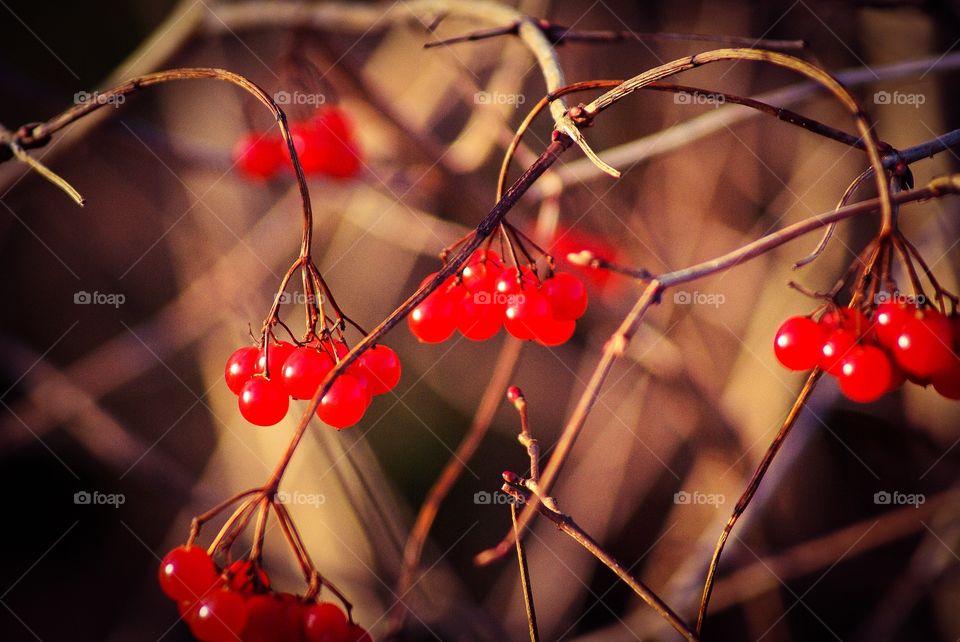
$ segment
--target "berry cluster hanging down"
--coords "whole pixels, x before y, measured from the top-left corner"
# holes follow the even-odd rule
[[[304,173],[308,176],[326,176],[339,179],[351,178],[359,172],[362,164],[362,158],[349,117],[337,106],[319,110],[310,118],[305,121],[291,123],[290,132]],[[253,131],[242,137],[237,143],[234,150],[234,160],[244,175],[254,180],[264,180],[276,177],[284,167],[291,167],[284,140],[276,134]]]
[[[181,614],[194,636],[201,642],[373,642],[366,630],[351,621],[339,606],[334,604],[271,590],[269,577],[259,565],[245,559],[236,561],[222,569],[218,568],[208,553],[198,545],[176,547],[165,556],[159,568],[159,581],[162,591],[177,604]]]
[[[245,347],[236,350],[226,362],[225,379],[229,389],[237,395],[240,412],[250,423],[260,426],[274,425],[286,416],[290,399],[310,400],[326,376],[349,350],[344,342],[332,339],[314,340],[298,346],[284,341],[267,340],[263,348]],[[362,418],[370,404],[373,396],[387,393],[398,384],[401,374],[401,364],[395,352],[387,346],[377,345],[365,351],[335,382],[318,405],[317,415],[324,423],[339,429],[354,425]]]
[[[782,365],[793,370],[808,370],[817,366],[837,378],[841,391],[850,399],[860,402],[870,402],[899,387],[907,380],[922,386],[932,385],[943,397],[960,400],[960,317],[956,314],[949,317],[932,307],[925,307],[905,302],[881,302],[872,312],[872,319],[855,309],[843,308],[828,311],[818,322],[807,316],[790,317],[780,326],[774,341],[775,354]]]
[[[561,345],[570,339],[574,332],[577,320],[585,313],[589,301],[583,281],[568,272],[555,272],[541,281],[531,268],[506,267],[497,251],[480,249],[474,252],[459,275],[452,276],[415,308],[408,317],[408,324],[413,334],[424,343],[438,343],[447,339],[458,329],[465,338],[477,341],[491,339],[503,326],[508,333],[519,339],[536,341],[547,346]],[[428,276],[423,283],[433,280],[435,273]]]

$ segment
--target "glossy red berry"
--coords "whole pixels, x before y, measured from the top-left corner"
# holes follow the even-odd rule
[[[244,418],[252,424],[260,426],[271,426],[282,420],[286,414],[289,406],[289,398],[278,376],[268,380],[262,375],[254,375],[243,387],[238,399],[240,411]]]
[[[353,134],[353,127],[349,117],[343,110],[336,107],[331,107],[319,113],[314,119],[314,126],[326,139],[326,153],[321,162],[321,171],[330,176],[343,179],[355,176],[360,170],[362,163],[362,157],[360,149]]]
[[[304,638],[305,642],[348,642],[350,629],[346,617],[341,609],[332,603],[322,602],[308,605],[304,609],[302,618]]]
[[[218,582],[218,575],[214,562],[202,547],[194,545],[189,547],[181,546],[170,551],[161,562],[159,570],[159,581],[162,591],[169,597],[177,602],[194,601],[211,589]]]
[[[511,267],[502,271],[496,280],[496,291],[503,295],[509,295],[524,292],[531,289],[536,290],[539,286],[539,282],[535,274],[528,268],[524,267],[522,270],[522,284],[518,279],[518,271],[516,267]]]
[[[228,387],[233,393],[239,395],[243,386],[257,370],[257,363],[260,356],[260,350],[254,347],[245,347],[237,350],[231,355],[227,361],[225,368],[225,380]]]
[[[471,292],[491,292],[495,290],[497,279],[503,271],[504,267],[499,255],[491,250],[476,250],[468,261],[461,274],[462,285]]]
[[[284,341],[269,341],[260,351],[257,363],[257,372],[262,373],[267,373],[271,377],[280,377],[282,367],[287,358],[293,353],[295,346],[288,342]]]
[[[280,138],[272,134],[257,132],[250,132],[237,141],[233,151],[233,159],[240,171],[249,178],[262,180],[274,177],[283,166],[286,155],[286,145]]]
[[[822,326],[808,317],[802,316],[794,316],[784,321],[776,333],[774,341],[774,349],[777,358],[784,367],[797,371],[809,370],[817,366],[821,359],[825,336]]]
[[[360,420],[371,402],[371,394],[367,386],[366,382],[350,374],[343,374],[336,379],[329,390],[323,397],[317,409],[317,415],[325,423],[333,427],[340,429],[354,425]]]
[[[325,351],[310,347],[305,346],[295,348],[283,363],[281,377],[284,389],[289,396],[295,399],[311,399],[324,378],[334,366],[334,362],[330,355]]]
[[[586,287],[580,279],[568,272],[557,272],[550,278],[545,280],[542,285],[542,292],[549,301],[553,315],[557,319],[569,319],[574,320],[580,318],[586,311],[588,304],[588,297]]]
[[[885,352],[879,348],[872,345],[854,346],[854,348],[841,361],[838,377],[838,381],[842,392],[852,400],[863,403],[871,402],[877,399],[890,390],[893,372],[889,358]]]
[[[246,601],[240,594],[226,590],[215,590],[209,592],[192,606],[186,618],[192,632],[201,642],[237,642],[246,624],[248,616]]]
[[[411,311],[407,318],[410,331],[421,341],[427,343],[439,343],[450,337],[456,328],[456,300],[452,295],[445,292],[442,285]]]
[[[496,335],[503,326],[505,306],[497,302],[503,295],[494,292],[481,290],[473,291],[465,290],[455,312],[457,327],[463,336],[473,341],[483,341],[491,338]]]
[[[355,364],[357,375],[363,378],[366,382],[371,394],[376,395],[385,394],[394,388],[400,380],[401,374],[401,364],[398,355],[390,348],[384,345],[377,345],[363,352]]]
[[[905,319],[896,338],[896,342],[892,349],[892,353],[897,363],[910,375],[926,379],[931,378],[950,368],[953,357],[954,330],[949,319],[933,309],[916,310]]]
[[[874,323],[874,332],[878,343],[889,349],[893,349],[896,344],[898,334],[904,323],[913,313],[916,309],[914,305],[896,302],[885,302],[878,305],[875,311],[873,319]]]
[[[846,330],[853,332],[859,337],[869,336],[872,331],[872,324],[860,310],[848,308],[838,308],[827,312],[821,318],[819,322],[825,333],[829,334],[834,331],[839,329]]]
[[[858,336],[853,330],[839,329],[830,333],[824,341],[821,349],[820,366],[824,371],[835,376],[839,375],[842,360],[857,346]]]
[[[511,335],[519,339],[534,339],[546,322],[552,319],[549,303],[539,290],[533,288],[529,288],[521,292],[514,294],[514,302],[507,306],[505,313],[505,319],[504,326]]]
[[[574,333],[576,325],[576,321],[571,319],[559,319],[552,317],[547,317],[535,328],[534,335],[535,339],[543,345],[553,347],[565,343],[571,338]]]

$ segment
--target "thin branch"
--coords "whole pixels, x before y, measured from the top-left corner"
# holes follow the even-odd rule
[[[521,538],[515,536],[516,542],[516,549],[518,560],[521,583],[527,616],[529,633],[531,642],[539,642],[539,634],[533,597],[525,548]],[[517,512],[516,503],[512,502],[510,504],[511,519],[516,535],[517,523]]]

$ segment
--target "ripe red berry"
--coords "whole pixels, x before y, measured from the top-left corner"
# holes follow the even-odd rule
[[[251,560],[241,559],[233,562],[225,569],[222,575],[225,579],[224,585],[231,591],[243,594],[269,589],[270,581],[265,571]]]
[[[468,261],[461,274],[462,285],[471,292],[491,292],[495,289],[497,279],[505,268],[498,254],[491,250],[476,250]]]
[[[269,341],[260,351],[257,362],[257,372],[267,374],[271,377],[280,377],[283,364],[296,347],[287,341]]]
[[[892,350],[896,344],[898,334],[904,323],[913,313],[917,308],[911,304],[892,302],[885,302],[878,305],[875,311],[873,319],[874,323],[874,331],[878,342],[883,346]]]
[[[326,153],[322,160],[321,171],[335,178],[349,178],[355,176],[361,168],[362,162],[361,152],[353,134],[353,129],[350,119],[344,111],[336,107],[330,107],[318,114],[314,119],[314,126],[326,139]]]
[[[857,345],[857,335],[853,330],[839,329],[830,333],[824,341],[821,349],[820,366],[824,371],[835,376],[839,376],[840,372],[841,362]]]
[[[366,382],[350,374],[345,373],[337,378],[322,399],[317,409],[317,415],[325,423],[333,427],[340,429],[354,425],[360,420],[371,402],[371,394]]]
[[[784,321],[777,332],[774,341],[775,354],[780,363],[787,368],[798,371],[813,369],[820,361],[825,339],[825,335],[821,326],[810,318],[803,316],[794,316]]]
[[[890,360],[886,353],[879,348],[871,345],[854,346],[847,356],[842,359],[838,379],[841,390],[848,398],[858,402],[865,403],[874,401],[890,390],[893,373]]]
[[[579,319],[585,312],[588,305],[588,297],[585,285],[580,279],[568,272],[557,272],[550,278],[545,280],[542,285],[542,291],[548,300],[554,317],[558,319]]]
[[[496,335],[503,326],[505,307],[497,301],[504,295],[494,292],[481,290],[473,291],[465,290],[455,312],[457,328],[465,338],[476,341],[483,341],[491,338]]]
[[[513,303],[509,304],[506,309],[504,326],[511,335],[519,339],[536,339],[537,332],[544,328],[545,323],[552,319],[549,303],[539,290],[533,288],[529,288],[513,295],[514,299]]]
[[[260,426],[271,426],[282,420],[286,414],[289,406],[289,398],[279,377],[268,379],[262,375],[254,375],[243,387],[238,399],[240,411],[244,418],[252,424]]]
[[[334,366],[334,361],[327,352],[313,347],[302,346],[296,348],[284,362],[282,369],[281,377],[284,389],[289,396],[295,399],[311,399],[322,381]]]
[[[159,581],[161,588],[166,595],[177,602],[194,601],[204,594],[217,583],[218,575],[215,565],[211,558],[202,547],[194,545],[189,547],[181,546],[170,551],[161,562],[159,570]]]
[[[216,590],[209,592],[194,604],[190,609],[186,618],[192,633],[202,642],[237,642],[247,622],[248,614],[245,599],[238,594],[227,590]]]
[[[348,622],[342,610],[332,603],[321,602],[306,606],[302,616],[303,630],[305,642],[348,642],[348,636],[350,631]]]
[[[539,282],[535,274],[528,268],[524,267],[522,270],[522,284],[518,280],[518,271],[516,267],[511,267],[502,271],[496,280],[496,291],[504,295],[515,294],[539,287]]]
[[[451,294],[445,292],[442,285],[411,311],[407,318],[410,331],[421,341],[427,343],[439,343],[450,337],[456,328],[456,301]]]
[[[951,367],[954,333],[951,321],[935,310],[931,309],[916,310],[906,318],[897,335],[892,351],[895,360],[908,374],[925,379],[933,377]]]
[[[576,325],[576,321],[571,319],[559,319],[552,317],[547,317],[541,321],[540,325],[535,329],[534,336],[537,341],[546,346],[557,346],[567,342],[571,338],[574,333]]]
[[[827,334],[839,329],[847,330],[853,332],[859,337],[864,337],[869,335],[872,328],[872,324],[860,310],[848,308],[838,308],[827,312],[821,318],[819,322],[821,326]]]
[[[385,394],[394,388],[400,380],[401,374],[401,365],[398,355],[391,349],[384,345],[376,345],[364,352],[355,363],[356,375],[364,379],[372,395]]]
[[[258,360],[260,356],[260,350],[254,347],[244,347],[235,351],[228,359],[225,368],[225,380],[229,389],[235,394],[239,395],[242,388],[246,381],[250,379],[256,371]]]
[[[286,146],[282,139],[270,133],[250,132],[239,139],[233,150],[233,159],[237,166],[247,177],[260,180],[272,178],[282,167],[286,156],[285,152]]]

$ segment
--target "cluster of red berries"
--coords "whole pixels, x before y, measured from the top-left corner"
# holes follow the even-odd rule
[[[340,179],[354,177],[358,172],[362,163],[359,147],[354,137],[351,123],[345,112],[335,106],[317,111],[309,120],[291,123],[290,131],[303,171],[307,176],[322,175]],[[248,177],[259,180],[274,178],[286,166],[290,167],[286,144],[279,135],[254,131],[247,134],[238,141],[234,150],[234,160],[242,172]]]
[[[793,370],[807,370],[817,366],[837,378],[842,392],[850,399],[860,402],[870,402],[901,386],[905,380],[924,386],[931,384],[943,397],[960,400],[960,315],[946,316],[935,309],[904,302],[882,302],[873,310],[871,320],[857,309],[843,308],[829,311],[817,322],[809,317],[798,316],[787,319],[779,328],[774,343],[776,356],[784,366]]]
[[[413,334],[422,342],[437,343],[448,339],[456,329],[467,339],[481,341],[492,338],[503,327],[514,337],[525,340],[535,340],[543,345],[556,346],[565,343],[573,335],[577,320],[585,313],[588,303],[587,291],[582,281],[568,272],[556,272],[542,282],[530,268],[506,268],[499,254],[492,250],[476,250],[458,277],[452,276],[415,308],[408,317],[408,324]],[[433,280],[435,273],[428,276],[423,283]]]
[[[329,602],[306,601],[292,594],[271,592],[269,578],[263,569],[249,560],[239,560],[219,570],[210,555],[198,545],[176,547],[162,559],[159,571],[159,583],[164,593],[177,604],[181,614],[195,637],[202,642],[372,642],[370,635],[360,626],[350,621],[339,607]]]
[[[250,423],[260,426],[274,425],[284,418],[288,410],[290,399],[311,399],[326,376],[349,350],[344,342],[332,339],[311,341],[299,347],[284,341],[267,340],[263,348],[246,347],[236,350],[226,362],[225,377],[228,388],[237,395],[240,412]],[[387,393],[398,384],[401,374],[401,365],[397,354],[387,346],[375,345],[364,352],[346,371],[337,378],[318,406],[317,415],[324,423],[339,429],[354,425],[361,419],[369,406],[373,396]]]

